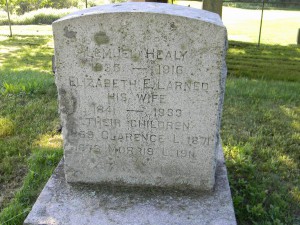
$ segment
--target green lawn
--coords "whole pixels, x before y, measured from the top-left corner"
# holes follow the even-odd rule
[[[265,10],[263,17],[264,18],[263,22],[261,39],[261,43],[269,44],[290,45],[295,45],[297,42],[297,38],[298,30],[300,27],[300,11],[284,10],[276,10]],[[261,15],[261,9],[257,10],[249,9],[234,8],[230,7],[223,7],[223,12],[222,19],[225,26],[227,27],[229,40],[258,43],[259,32]],[[175,1],[176,4],[202,9],[202,3],[195,1]]]
[[[227,59],[228,75],[222,123],[222,137],[235,209],[239,224],[300,224],[300,182],[299,178],[300,170],[300,73],[300,49],[295,46],[262,45],[259,49],[253,44],[231,41],[229,47]],[[60,159],[62,155],[61,137],[58,131],[59,123],[57,108],[57,95],[51,68],[51,57],[53,53],[53,44],[49,26],[13,26],[16,36],[10,39],[2,33],[4,26],[0,30],[0,189],[0,224],[21,224],[42,188]]]
[[[0,224],[1,224],[19,214],[25,212],[12,220],[8,224],[22,224],[24,217],[34,202],[38,194],[45,182],[49,177],[62,155],[60,134],[56,132],[59,125],[57,109],[56,90],[52,73],[51,72],[51,57],[53,53],[52,42],[52,36],[17,36],[10,39],[1,36],[0,47],[1,50],[0,59],[0,144]],[[21,187],[20,191],[16,191]]]
[[[297,42],[298,29],[300,28],[300,11],[269,10],[264,11],[263,19],[261,39],[261,43],[271,44],[288,45],[295,45]],[[223,18],[224,24],[228,30],[228,36],[230,40],[242,41],[245,42],[252,42],[256,43],[258,42],[261,12],[260,10],[239,9],[237,8],[224,7],[223,12]]]
[[[297,42],[298,29],[300,28],[300,11],[290,10],[273,10],[264,10],[261,40],[261,43],[269,44],[290,45],[295,45]],[[257,43],[258,41],[261,13],[261,9],[256,10],[227,7],[224,6],[222,19],[228,31],[228,36],[230,40]],[[12,20],[26,24],[29,22],[33,22],[37,24],[49,21],[54,18],[75,10],[76,9],[65,9],[59,10],[40,9],[42,10],[32,12],[20,17],[13,15]],[[30,35],[39,35],[43,34],[52,35],[51,27],[37,26],[32,25],[27,28],[29,29],[20,29],[20,26],[13,26],[13,34]],[[174,4],[184,5],[200,9],[202,9],[202,3],[195,1],[174,1]],[[9,34],[8,26],[0,26],[0,34]],[[0,25],[2,20],[6,20],[7,15],[3,12],[0,11]]]
[[[227,83],[222,125],[222,137],[232,194],[237,218],[240,224],[300,224],[300,182],[299,178],[300,170],[299,164],[300,156],[300,82],[292,82],[252,80],[242,78],[228,78]]]
[[[263,44],[257,49],[256,44],[232,41],[229,44],[227,59],[228,72],[228,76],[241,77],[246,77],[255,79],[266,80],[272,80],[291,81],[300,82],[300,48],[293,46],[267,45]]]
[[[38,36],[51,36],[52,34],[52,29],[51,25],[26,25],[24,30],[24,25],[13,25],[12,27],[12,31],[13,35],[19,35]],[[2,39],[6,39],[6,35],[7,37],[9,34],[9,27],[7,26],[0,26],[0,40]]]

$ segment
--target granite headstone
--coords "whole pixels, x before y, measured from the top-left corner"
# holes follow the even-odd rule
[[[43,190],[25,221],[24,225],[91,225],[143,225],[147,224],[152,225],[236,225],[235,218],[219,132],[225,84],[226,71],[225,58],[227,44],[226,31],[218,15],[210,12],[175,5],[151,3],[125,3],[96,7],[77,12],[59,20],[53,24],[55,47],[55,73],[59,99],[59,108],[63,125],[64,157]]]
[[[187,187],[211,191],[215,182],[216,154],[219,143],[219,131],[225,84],[226,70],[225,60],[227,37],[225,28],[217,14],[183,7],[155,4],[138,5],[133,3],[112,5],[89,9],[82,12],[73,14],[57,21],[53,24],[56,64],[56,83],[59,95],[59,104],[63,129],[65,169],[67,182],[106,183],[183,188]]]

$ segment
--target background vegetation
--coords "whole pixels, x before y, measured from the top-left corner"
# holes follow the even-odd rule
[[[43,8],[53,8],[60,9],[64,8],[77,7],[79,6],[79,2],[78,0],[9,0],[9,11],[17,13],[19,15],[21,15],[27,12],[37,10]],[[6,11],[5,7],[5,3],[6,4],[5,0],[0,0],[0,4]],[[83,2],[84,1],[79,1],[81,2]]]
[[[22,15],[12,14],[11,17],[11,24],[14,25],[31,25],[36,24],[34,25],[43,24],[52,24],[55,20],[60,19],[60,18],[73,12],[78,10],[77,8],[59,9],[47,8],[44,8],[29,12],[28,12]],[[6,13],[2,13],[2,15],[0,15],[0,25],[8,25],[9,23]]]
[[[222,123],[222,139],[236,214],[239,224],[264,224],[269,225],[278,224],[300,224],[300,101],[300,47],[295,45],[295,33],[288,32],[283,36],[278,35],[276,40],[282,45],[263,44],[257,49],[256,44],[230,40],[227,59],[228,75]],[[30,210],[33,203],[62,156],[62,142],[59,130],[59,120],[57,110],[57,97],[54,77],[51,71],[51,57],[53,53],[53,44],[50,25],[29,25],[27,26],[13,26],[14,38],[7,38],[7,26],[0,26],[0,216],[0,224],[21,224]],[[249,41],[249,37],[256,36],[250,32],[243,36],[239,30],[244,27],[235,20],[228,27],[229,37],[236,40]],[[254,32],[252,16],[242,9],[230,9],[234,20],[238,15],[245,14],[245,20],[249,19],[247,29]],[[274,33],[278,29],[275,24],[280,24],[280,20],[274,21],[267,34]],[[295,12],[281,11],[273,15],[281,15],[281,19]],[[266,39],[265,43],[273,43],[274,39]]]

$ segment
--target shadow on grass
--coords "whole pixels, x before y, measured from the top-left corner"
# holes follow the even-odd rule
[[[229,41],[229,47],[227,56],[228,76],[239,77],[246,77],[256,79],[272,80],[293,81],[300,82],[300,71],[299,67],[300,61],[300,47],[294,46],[266,45],[262,45],[258,48],[256,44],[239,42]]]
[[[57,108],[57,93],[51,69],[51,57],[54,50],[48,45],[51,41],[51,37],[39,36],[16,36],[12,38],[0,41],[1,48],[0,63],[0,112],[1,126],[6,129],[1,135],[0,142],[0,223],[12,218],[18,214],[29,208],[34,201],[43,185],[41,182],[45,182],[48,178],[62,154],[62,150],[58,147],[54,148],[40,145],[39,141],[43,137],[48,136],[46,143],[58,135],[57,130],[59,123]],[[44,167],[42,165],[32,168],[32,164],[36,156],[42,154],[38,161],[43,159]],[[11,220],[6,224],[19,224],[19,218]],[[56,160],[54,164],[50,163],[53,154],[58,156],[53,156]],[[16,195],[16,190],[21,187],[23,182],[23,186]]]
[[[0,65],[0,94],[14,94],[21,93],[46,92],[49,85],[54,82],[51,70],[51,57],[53,53],[53,49],[48,45],[51,41],[51,37],[43,36],[14,36],[16,37],[4,39],[0,43],[1,48]]]
[[[229,78],[227,85],[223,119],[222,135],[230,178],[230,183],[239,224],[291,224],[299,218],[299,179],[299,126],[300,84],[289,82],[276,82],[241,79],[232,79],[233,76],[239,77],[262,78],[268,80],[276,80],[299,81],[299,48],[263,45],[258,50],[255,45],[235,42],[231,42],[228,57]],[[62,151],[55,147],[43,146],[40,142],[47,142],[58,135],[56,129],[59,123],[58,118],[56,96],[56,90],[51,72],[51,61],[52,49],[48,45],[50,37],[24,37],[19,36],[9,40],[1,41],[0,74],[1,93],[0,98],[0,118],[13,124],[13,130],[8,132],[0,138],[0,182],[1,194],[0,198],[20,187],[25,175],[24,185],[16,195],[12,202],[8,204],[11,196],[0,203],[0,221],[4,222],[20,214],[15,220],[11,220],[11,224],[20,224],[43,186],[42,182],[46,181],[61,156]]]
[[[6,208],[0,212],[0,224],[23,224],[23,222],[30,211],[32,206],[36,200],[36,199],[58,163],[62,157],[62,150],[55,148],[43,148],[42,147],[34,149],[28,161],[28,172],[25,178],[22,186],[19,191],[17,191],[14,198]]]
[[[1,197],[3,198],[3,202],[8,202],[14,189],[20,186],[24,175],[27,170],[27,159],[35,145],[36,140],[38,140],[41,135],[49,134],[51,137],[57,134],[56,130],[59,125],[57,106],[56,89],[53,83],[51,85],[46,87],[49,89],[45,93],[31,94],[20,93],[4,95],[0,95],[0,118],[4,118],[13,124],[12,132],[8,132],[2,135],[0,139],[0,179]],[[0,210],[2,204],[0,200]]]
[[[234,79],[230,78],[227,82],[225,102],[222,125],[222,137],[227,163],[231,189],[236,213],[239,224],[297,224],[300,220],[300,210],[299,212],[300,198],[299,164],[300,158],[300,84],[296,83],[261,81],[252,81],[245,79]]]
[[[0,60],[1,70],[5,71],[8,70],[13,71],[32,70],[41,72],[50,73],[51,71],[51,55],[53,55],[53,49],[51,46],[52,37],[46,36],[16,36],[0,41],[1,50]]]

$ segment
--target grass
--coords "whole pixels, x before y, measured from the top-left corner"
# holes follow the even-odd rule
[[[298,3],[294,4],[292,4],[288,2],[282,2],[282,4],[273,2],[268,1],[268,2],[266,1],[264,5],[264,9],[272,9],[279,10],[277,9],[284,10],[292,10],[296,11],[300,9],[300,7]],[[223,1],[223,6],[246,9],[261,9],[262,7],[262,2],[260,1],[258,1],[250,3],[250,1],[248,2],[227,2],[225,1],[227,0]],[[297,1],[291,1],[295,3]]]
[[[272,80],[291,81],[300,82],[300,48],[295,46],[266,45],[262,45],[257,49],[256,44],[248,43],[244,43],[233,41],[229,43],[228,55],[227,56],[228,76],[241,77],[246,77],[255,79]]]
[[[0,213],[0,224],[13,224],[11,225],[19,224],[21,225],[30,211],[32,206],[36,200],[37,197],[43,188],[45,183],[51,175],[58,162],[62,158],[62,153],[61,149],[53,148],[45,148],[39,147],[31,151],[31,155],[26,161],[28,171],[23,182],[22,186],[19,191],[17,191],[13,199],[6,206]]]
[[[298,11],[273,9],[264,11],[262,28],[261,43],[271,44],[288,45],[295,45],[297,42],[298,29],[300,28],[300,12],[298,7]],[[258,43],[260,25],[261,13],[261,7],[256,10],[252,9],[244,9],[228,7],[223,6],[222,19],[225,26],[227,27],[229,39],[237,41]],[[202,9],[202,2],[192,1],[176,1],[175,3],[180,5],[189,6],[195,8]]]
[[[56,91],[53,76],[51,72],[51,65],[50,61],[53,50],[51,42],[52,36],[16,36],[10,39],[2,37],[0,44],[1,49],[0,62],[0,129],[1,127],[0,137],[0,224],[17,215],[20,215],[6,224],[20,224],[26,215],[26,213],[35,200],[39,192],[49,177],[52,171],[62,155],[60,135],[56,132],[59,122],[57,110]]]
[[[26,29],[25,30],[23,25],[13,25],[12,28],[13,35],[22,36],[26,35],[27,36],[51,36],[53,32],[52,33],[52,29],[51,25],[26,25]],[[7,26],[0,26],[0,40],[1,42],[3,38],[6,39],[6,37],[4,37],[9,35],[9,27]],[[1,53],[3,50],[1,51],[0,49]]]
[[[222,136],[228,170],[236,215],[240,224],[300,224],[300,184],[299,175],[300,169],[299,165],[300,157],[300,82],[268,81],[231,78],[229,78],[227,83],[222,125]]]
[[[300,26],[300,10],[280,10],[275,8],[273,9],[269,9],[264,11],[261,39],[261,43],[285,45],[295,45],[297,42],[297,37]],[[223,12],[222,19],[228,31],[229,40],[258,43],[260,24],[261,12],[261,8],[253,9],[243,9],[223,6]],[[27,24],[50,24],[55,20],[69,13],[77,10],[76,8],[68,9],[50,9],[41,9],[27,13],[21,16],[12,15],[12,20],[16,27],[13,27],[13,33],[17,35],[20,31],[18,25]],[[2,33],[9,34],[9,28],[1,25],[8,25],[6,12],[0,11],[0,34]],[[174,4],[184,5],[200,9],[202,9],[202,2],[192,1],[175,1]],[[95,5],[103,4],[103,1],[94,1]],[[33,25],[33,29],[37,29],[39,28]],[[38,31],[33,33],[39,35]],[[28,32],[28,34],[34,34]]]
[[[300,224],[300,182],[299,178],[300,168],[300,89],[299,74],[300,68],[299,47],[291,46],[263,45],[258,49],[254,44],[230,41],[227,60],[228,74],[222,124],[222,137],[235,209],[239,224]],[[62,156],[62,147],[60,134],[56,131],[59,124],[57,109],[57,95],[51,68],[51,57],[53,53],[52,37],[48,35],[50,30],[49,26],[14,26],[15,37],[9,39],[4,35],[0,33],[0,194],[0,224],[21,224],[31,208],[36,198]],[[29,33],[40,33],[33,36]]]
[[[269,10],[264,11],[263,19],[261,39],[261,43],[271,44],[288,45],[295,45],[297,42],[298,29],[300,28],[300,11]],[[257,43],[258,41],[260,24],[261,12],[260,10],[239,9],[235,8],[224,7],[223,12],[223,16],[222,18],[225,25],[227,27],[229,39],[232,40]]]

